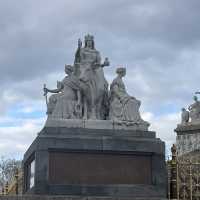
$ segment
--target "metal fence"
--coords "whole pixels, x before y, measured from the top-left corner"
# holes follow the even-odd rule
[[[177,155],[176,148],[174,144],[171,149],[172,153],[172,160],[171,160],[167,162],[168,170],[168,197],[169,199],[188,200],[200,200],[200,157],[192,157],[191,155],[187,155],[179,157]]]

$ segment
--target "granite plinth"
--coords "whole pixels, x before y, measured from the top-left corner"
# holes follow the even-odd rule
[[[166,181],[165,156],[165,150],[164,143],[159,139],[155,137],[155,132],[132,130],[96,129],[55,127],[45,127],[38,135],[25,154],[23,159],[25,176],[24,185],[24,193],[31,194],[69,195],[92,196],[122,197],[159,198],[165,198],[166,194]],[[35,159],[35,185],[31,189],[27,188],[27,179],[26,175],[29,164],[32,159]]]

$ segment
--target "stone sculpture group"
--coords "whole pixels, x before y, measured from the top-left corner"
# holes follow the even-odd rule
[[[105,78],[103,68],[110,65],[108,58],[106,58],[102,64],[100,53],[95,48],[94,37],[89,34],[85,36],[84,45],[83,47],[80,38],[78,41],[78,47],[76,52],[73,66],[71,65],[65,65],[65,69],[66,77],[61,81],[57,81],[57,89],[48,89],[44,84],[44,95],[46,96],[47,104],[47,109],[48,119],[73,119],[96,120],[110,120],[119,124],[125,124],[127,127],[135,124],[141,124],[147,127],[150,125],[142,119],[139,112],[141,102],[127,93],[123,80],[123,78],[126,74],[126,68],[121,67],[116,69],[117,76],[110,85],[110,91],[109,89],[109,85]],[[47,97],[47,92],[54,93],[48,98]]]
[[[192,152],[199,151],[200,147],[200,136],[199,132],[200,118],[200,102],[198,99],[197,94],[200,94],[200,92],[195,92],[195,96],[193,96],[193,98],[194,102],[190,105],[189,105],[187,109],[186,108],[182,108],[181,117],[181,123],[177,125],[175,131],[177,134],[176,138],[176,142],[177,152],[179,156],[183,156],[185,154]]]
[[[200,123],[200,101],[199,101],[197,96],[195,96],[193,97],[194,103],[190,105],[189,106],[187,111],[185,108],[182,108],[181,119],[181,124],[184,125],[196,123]],[[199,92],[196,92],[196,94],[199,94]]]

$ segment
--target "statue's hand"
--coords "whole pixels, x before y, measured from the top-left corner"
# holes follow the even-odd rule
[[[103,68],[105,66],[109,66],[110,64],[109,59],[106,57],[103,64]]]
[[[44,96],[46,96],[48,92],[48,89],[44,86],[43,90],[44,92]]]

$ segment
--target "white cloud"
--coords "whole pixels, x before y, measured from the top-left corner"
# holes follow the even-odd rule
[[[21,0],[20,3],[8,0],[0,2],[0,77],[0,124],[7,124],[6,128],[0,127],[0,143],[1,153],[6,153],[5,144],[8,152],[22,152],[24,145],[28,144],[42,126],[42,122],[37,122],[30,117],[33,112],[46,113],[46,108],[42,88],[45,82],[49,88],[55,88],[57,80],[61,80],[64,76],[64,64],[72,64],[77,46],[77,39],[88,33],[94,34],[97,49],[102,53],[102,58],[109,57],[112,66],[105,69],[107,79],[111,82],[116,75],[115,70],[117,66],[127,66],[127,75],[125,79],[126,86],[129,93],[142,101],[141,109],[146,119],[152,123],[151,129],[156,131],[158,136],[169,143],[175,142],[175,135],[173,131],[178,121],[178,113],[181,107],[186,107],[191,103],[192,95],[196,90],[200,90],[199,83],[200,72],[199,68],[200,64],[199,52],[200,48],[200,29],[197,25],[200,17],[199,7],[200,2],[193,0],[162,1],[158,0],[153,1],[113,0],[103,0],[99,1],[85,0],[68,1],[62,0],[56,1],[31,1]],[[26,118],[11,117],[10,111],[26,114]],[[9,145],[13,150],[8,151]]]
[[[45,119],[41,118],[37,119],[28,119],[24,120],[20,119],[24,123],[19,125],[8,127],[0,127],[0,155],[3,156],[22,159],[23,155],[29,146],[33,141],[37,135],[37,134],[42,128],[44,124]],[[7,119],[7,121],[11,121],[16,119]]]

